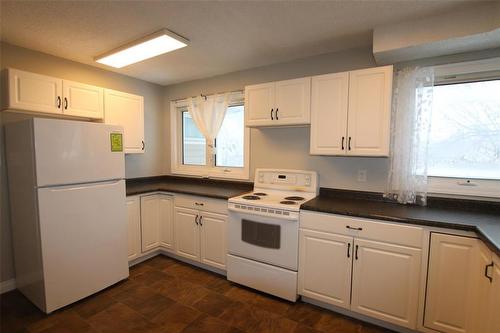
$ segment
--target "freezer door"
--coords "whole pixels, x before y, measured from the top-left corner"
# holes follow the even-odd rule
[[[127,225],[125,197],[125,180],[120,180],[75,186],[64,186],[38,189],[39,218],[44,281],[46,300],[46,312],[48,313],[92,294],[126,278],[128,274],[127,243]]]
[[[72,184],[124,178],[124,151],[112,151],[120,149],[116,141],[113,147],[111,141],[112,136],[118,140],[123,131],[121,127],[87,122],[51,119],[34,118],[34,138],[37,180],[37,187],[43,186]]]

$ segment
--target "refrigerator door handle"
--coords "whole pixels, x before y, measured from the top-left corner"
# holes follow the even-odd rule
[[[50,185],[37,187],[40,189],[44,188],[48,188],[54,191],[61,191],[71,189],[76,189],[74,190],[85,188],[90,186],[97,187],[117,184],[122,181],[125,181],[122,179],[116,179],[112,180],[102,181],[96,182],[92,182],[78,183],[59,185]]]

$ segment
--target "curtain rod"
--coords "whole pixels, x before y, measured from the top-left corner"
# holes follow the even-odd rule
[[[200,95],[201,97],[205,97],[205,99],[209,96],[223,94],[230,93],[228,94],[237,93],[243,93],[243,90],[232,90],[234,91],[224,92],[219,92],[207,95],[201,94]],[[172,102],[176,102],[188,99],[189,98],[195,98],[199,96],[197,94],[196,96],[192,96],[188,97],[180,98],[172,100]]]

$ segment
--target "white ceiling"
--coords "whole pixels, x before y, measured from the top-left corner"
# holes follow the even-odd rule
[[[376,26],[437,14],[456,9],[461,9],[474,3],[463,1],[250,1],[82,1],[1,1],[1,39],[5,42],[102,68],[163,85],[167,85],[280,62],[371,44],[372,29]],[[93,57],[161,28],[167,28],[189,39],[192,43],[188,47],[120,69],[115,69],[95,63]]]

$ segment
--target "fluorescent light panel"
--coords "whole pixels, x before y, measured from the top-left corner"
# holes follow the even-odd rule
[[[188,40],[185,39],[165,29],[163,30],[126,45],[101,56],[95,58],[96,62],[117,68],[121,68],[128,65],[138,62],[184,47],[188,45]]]

